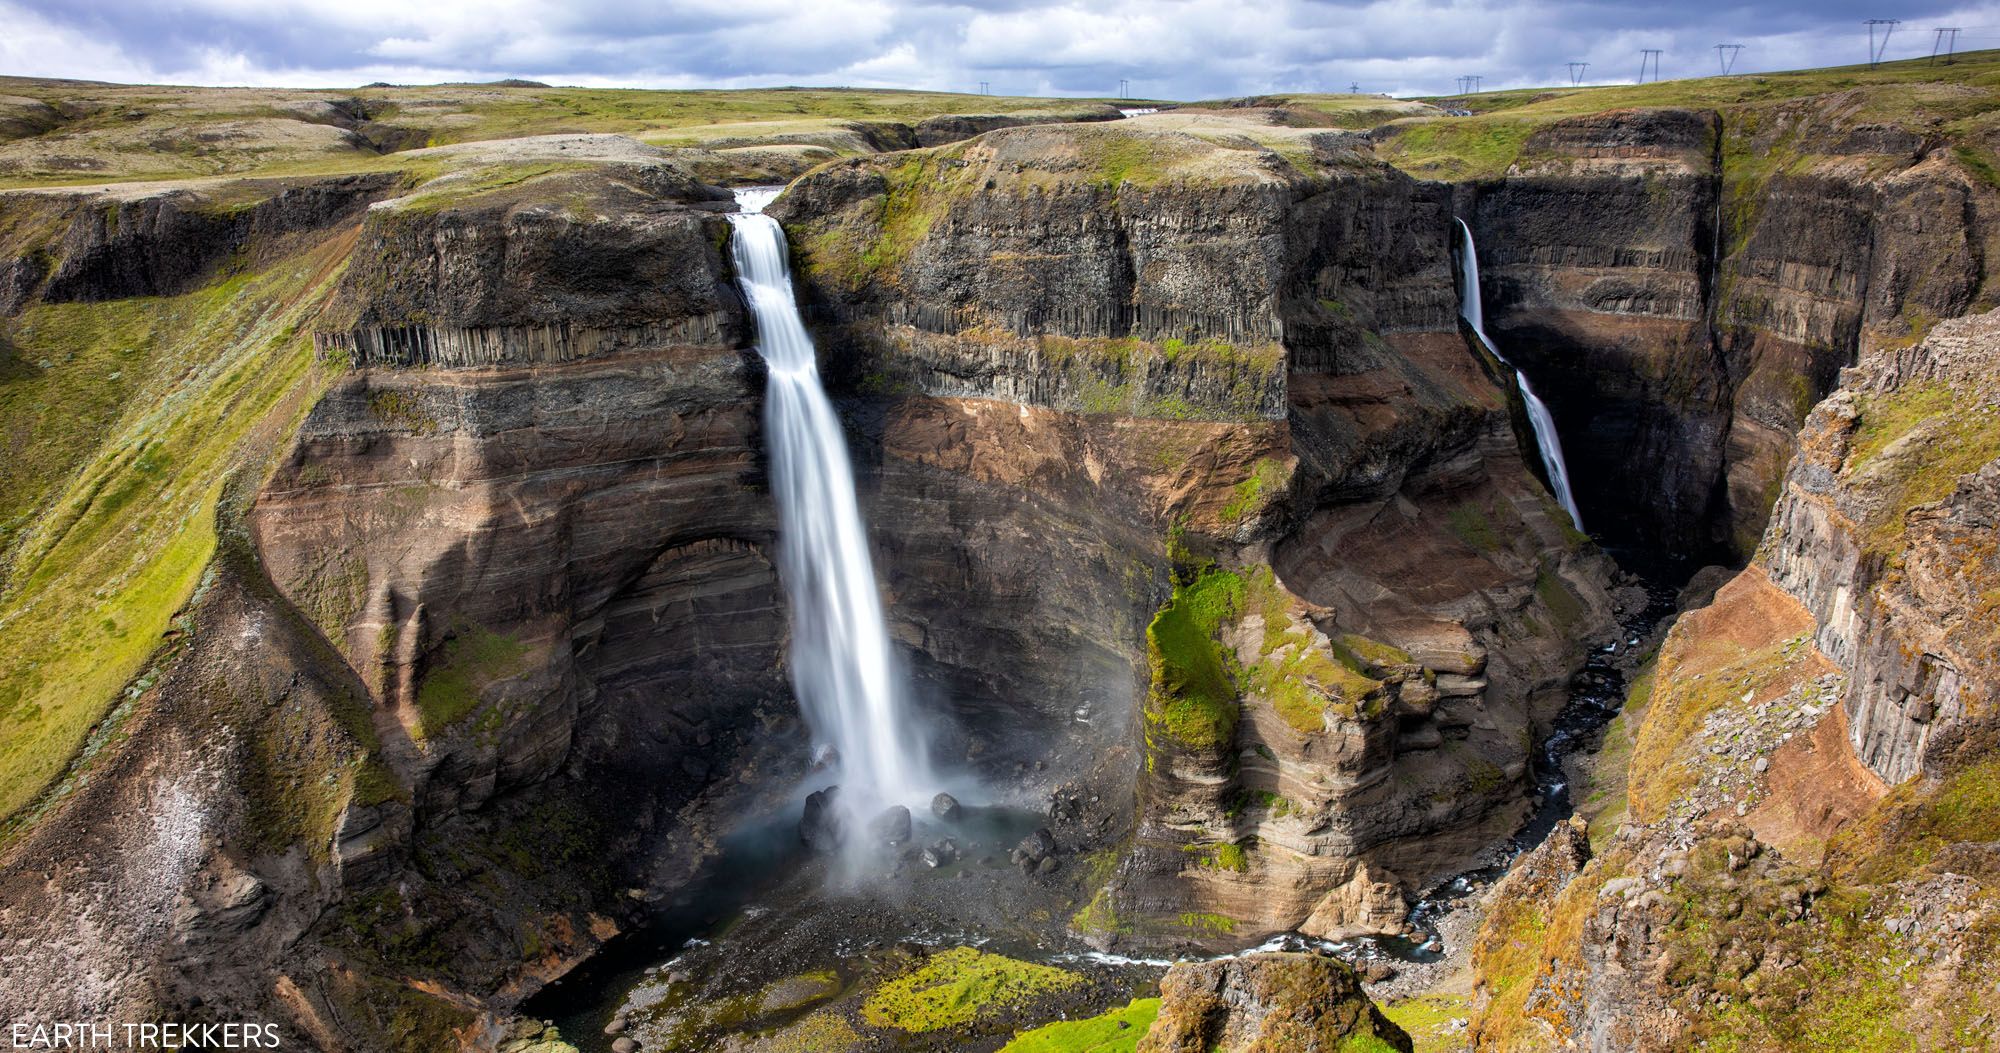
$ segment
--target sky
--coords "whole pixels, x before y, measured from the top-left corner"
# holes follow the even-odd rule
[[[1313,0],[1104,0],[1096,3],[1008,0],[977,4],[932,0],[484,0],[0,0],[0,74],[153,83],[347,88],[374,81],[408,84],[524,78],[566,85],[667,88],[832,85],[976,91],[985,80],[993,94],[1110,96],[1127,80],[1133,97],[1188,100],[1265,93],[1360,90],[1399,95],[1451,94],[1460,75],[1479,75],[1484,89],[1570,83],[1569,62],[1588,62],[1584,83],[1630,82],[1638,76],[1641,48],[1659,48],[1665,77],[1710,75],[1717,69],[1716,43],[1741,43],[1737,73],[1854,63],[1868,60],[1867,18],[1900,17],[1885,57],[1922,57],[1932,50],[1935,26],[1960,26],[1960,50],[2000,47],[2000,2],[1891,3],[1887,0],[1743,0],[1717,12],[1663,0],[1605,0],[1317,2]]]

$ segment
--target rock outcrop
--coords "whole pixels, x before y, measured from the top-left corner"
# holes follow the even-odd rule
[[[1161,981],[1162,1000],[1159,1017],[1137,1047],[1143,1053],[1331,1053],[1360,1048],[1411,1052],[1411,1037],[1381,1014],[1361,989],[1361,980],[1349,966],[1335,958],[1302,953],[1261,953],[1207,962],[1175,964]]]
[[[2000,510],[2000,413],[1994,383],[2000,314],[1941,322],[1922,342],[1869,353],[1811,413],[1755,563],[1677,624],[1626,717],[1643,714],[1632,752],[1624,828],[1591,832],[1603,851],[1571,879],[1524,863],[1532,897],[1499,888],[1475,964],[1489,1004],[1474,1025],[1479,1042],[1521,1048],[1680,1049],[1692,1042],[1768,1041],[1792,1049],[1825,1033],[1898,1035],[1944,1049],[1988,1028],[2000,1006],[1985,976],[2000,825],[1985,805],[2000,748],[1992,597],[2000,594],[1993,525]]]

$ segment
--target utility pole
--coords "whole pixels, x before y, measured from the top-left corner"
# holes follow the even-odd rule
[[[1722,77],[1731,75],[1735,62],[1744,45],[1738,44],[1718,44],[1714,46],[1718,54],[1718,61]]]
[[[1869,49],[1871,70],[1878,66],[1883,56],[1895,26],[1901,23],[1899,19],[1868,19],[1865,23],[1869,31],[1870,45]],[[1876,41],[1876,30],[1878,26],[1883,27],[1879,46]]]
[[[1455,94],[1463,96],[1468,93],[1469,78],[1462,75],[1456,78],[1457,84]]]
[[[1931,55],[1931,64],[1936,65],[1940,49],[1944,51],[1945,59],[1945,65],[1952,65],[1956,39],[1960,31],[1959,27],[1935,28],[1934,46]]]
[[[979,82],[979,94],[983,96],[990,94],[990,85],[988,81],[983,80]]]
[[[1476,93],[1481,90],[1482,75],[1471,75],[1469,78],[1472,92]]]
[[[1358,82],[1351,82],[1350,87],[1350,94],[1360,94]]]
[[[1580,85],[1583,73],[1588,69],[1590,62],[1571,62],[1567,63],[1574,87]]]
[[[1653,77],[1656,82],[1660,79],[1659,64],[1659,58],[1662,53],[1662,49],[1642,49],[1642,64],[1638,83],[1646,83],[1646,72],[1649,61],[1653,69]]]
[[[1122,99],[1130,99],[1130,80],[1121,78],[1119,82],[1119,97]]]

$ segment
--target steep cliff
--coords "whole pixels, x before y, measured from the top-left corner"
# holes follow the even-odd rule
[[[1598,859],[1553,875],[1536,896],[1490,918],[1477,963],[1490,1004],[1475,1026],[1483,1048],[1673,1049],[1704,1041],[1757,1049],[1914,1039],[1925,1048],[1976,1048],[2000,1010],[1988,979],[2000,920],[1990,906],[1996,877],[1994,787],[1996,670],[1994,516],[2000,509],[2000,412],[1994,384],[2000,317],[1992,313],[1939,324],[1917,345],[1871,352],[1810,415],[1756,563],[1676,626],[1640,694],[1623,828],[1592,832],[1605,847]]]
[[[1352,136],[1230,123],[1151,124],[1004,130],[952,148],[826,167],[798,182],[776,206],[791,226],[834,372],[861,401],[883,403],[880,515],[914,526],[887,540],[896,619],[918,623],[932,656],[962,627],[981,645],[947,696],[967,706],[967,680],[1041,702],[1061,735],[1093,760],[1087,795],[1108,803],[1066,818],[1086,847],[1108,850],[1073,924],[1097,942],[1238,944],[1257,934],[1303,926],[1325,934],[1400,929],[1406,890],[1456,866],[1519,821],[1529,741],[1588,638],[1607,627],[1606,565],[1571,534],[1525,467],[1495,363],[1472,351],[1458,332],[1443,187],[1416,183],[1368,159]],[[1015,602],[963,604],[963,591],[933,592],[903,552],[934,523],[968,482],[1026,494],[1035,508],[1036,569],[1023,574],[1008,545],[979,536],[959,550],[981,583],[995,561],[1063,615],[1066,634],[1022,639]],[[1069,764],[1051,762],[1049,783],[1071,777]]]
[[[1475,231],[1483,258],[1489,329],[1545,392],[1581,478],[1599,481],[1585,496],[1585,521],[1620,540],[1660,544],[1701,555],[1746,557],[1755,546],[1806,413],[1858,353],[1912,341],[1939,319],[1957,316],[1993,296],[1984,260],[1996,233],[1996,197],[1957,118],[1972,99],[1930,99],[1908,87],[1883,85],[1707,109],[1637,108],[1556,119],[1526,134],[1504,177],[1462,183],[1457,202]],[[1625,472],[1634,463],[1659,464],[1660,472]]]

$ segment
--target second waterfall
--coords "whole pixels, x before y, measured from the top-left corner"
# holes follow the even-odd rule
[[[1485,332],[1476,246],[1469,226],[1462,219],[1457,221],[1462,231],[1462,269],[1461,314],[1487,349],[1504,364],[1514,369],[1518,389],[1523,399],[1553,494],[1578,530],[1583,530],[1582,520],[1572,489],[1559,437],[1550,411],[1534,390],[1526,375],[1511,363]]]
[[[790,669],[794,690],[818,741],[837,752],[844,804],[852,810],[918,802],[932,782],[922,736],[905,704],[893,657],[844,436],[817,372],[815,350],[796,305],[782,227],[760,211],[775,195],[772,191],[739,193],[740,212],[732,215],[732,251],[740,283],[755,322],[757,347],[769,370],[764,415],[779,526],[780,571],[791,605]]]

